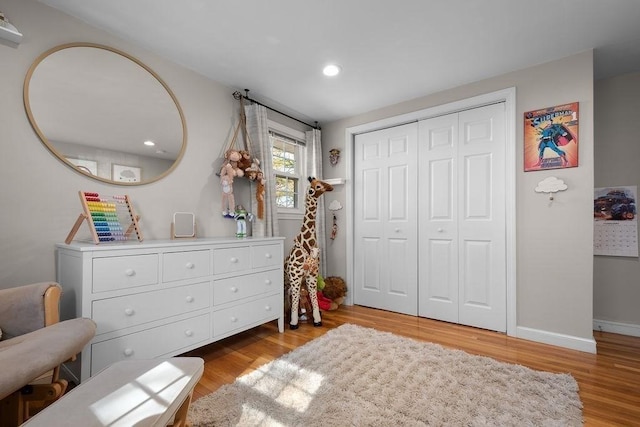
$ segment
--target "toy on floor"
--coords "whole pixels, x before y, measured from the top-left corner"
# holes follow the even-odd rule
[[[305,201],[305,212],[302,226],[299,234],[295,237],[293,246],[289,255],[285,260],[284,271],[290,287],[291,297],[291,312],[290,329],[298,329],[298,312],[302,282],[304,281],[308,290],[312,306],[314,327],[322,325],[320,312],[317,297],[317,281],[319,250],[317,245],[316,226],[316,218],[318,198],[327,191],[332,191],[333,187],[330,184],[309,176],[309,184]]]
[[[345,282],[342,278],[335,276],[324,277],[324,286],[321,292],[325,299],[329,300],[329,307],[324,311],[334,310],[338,308],[344,301],[346,296],[347,291],[347,287]]]

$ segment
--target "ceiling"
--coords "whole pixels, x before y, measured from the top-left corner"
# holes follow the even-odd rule
[[[277,109],[306,121],[323,123],[360,114],[393,104],[568,56],[595,48],[595,77],[600,78],[640,71],[640,1],[634,0],[445,0],[328,0],[316,1],[286,0],[110,0],[39,0],[44,3],[149,50],[234,89],[250,88],[249,96]],[[321,68],[330,61],[339,64],[343,70],[340,76],[329,78],[322,75]]]

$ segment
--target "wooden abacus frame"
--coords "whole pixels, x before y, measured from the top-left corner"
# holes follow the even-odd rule
[[[79,191],[79,195],[83,209],[83,211],[79,216],[65,240],[65,244],[70,244],[83,222],[86,220],[90,229],[94,243],[98,244],[104,241],[98,234],[93,218],[91,209],[88,203],[88,197],[101,199],[98,193],[90,193]],[[129,215],[131,219],[131,223],[124,233],[125,240],[129,238],[133,231],[135,231],[138,241],[142,241],[143,239],[141,231],[138,224],[139,216],[135,214],[128,195],[123,196],[117,196],[123,198],[128,210]]]

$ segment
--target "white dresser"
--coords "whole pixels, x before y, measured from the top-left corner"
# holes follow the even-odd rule
[[[57,245],[57,280],[63,288],[61,307],[62,318],[86,317],[94,320],[97,325],[96,336],[85,348],[78,361],[67,365],[72,375],[83,381],[119,360],[152,358],[174,356],[267,322],[277,319],[279,331],[284,333],[283,288],[283,238],[203,238],[191,240],[167,240],[110,244],[76,243]]]

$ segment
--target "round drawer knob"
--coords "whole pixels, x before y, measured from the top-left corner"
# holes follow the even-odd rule
[[[266,279],[265,282],[266,285],[269,285],[273,282],[269,279]]]
[[[135,312],[132,308],[126,308],[124,311],[125,315],[128,316],[132,316]]]
[[[231,259],[230,257],[230,262],[232,263],[236,263],[238,262],[238,258],[234,257],[232,257]]]
[[[268,305],[266,305],[265,308],[266,311],[271,311],[271,307]]]
[[[193,269],[195,268],[195,264],[191,262],[187,262],[185,266],[188,269]]]
[[[231,287],[230,290],[232,293],[236,293],[238,292],[238,288],[236,287]]]
[[[123,352],[124,356],[129,357],[133,355],[134,353],[133,349],[129,348],[126,348]]]
[[[130,277],[135,275],[135,270],[131,269],[126,269],[125,271],[125,275]]]
[[[439,228],[436,230],[440,233],[441,233],[445,230],[443,228]]]
[[[185,335],[188,337],[192,337],[194,334],[192,330],[188,329],[185,331]]]
[[[267,259],[271,259],[272,257],[273,256],[269,253],[266,253],[265,256]]]
[[[400,228],[395,228],[394,232],[395,231],[397,233],[399,233],[401,231]]]
[[[194,301],[194,297],[192,296],[187,296],[186,298],[186,302],[188,303],[192,303]]]
[[[230,321],[235,323],[236,322],[238,321],[238,318],[232,316],[230,319]]]

